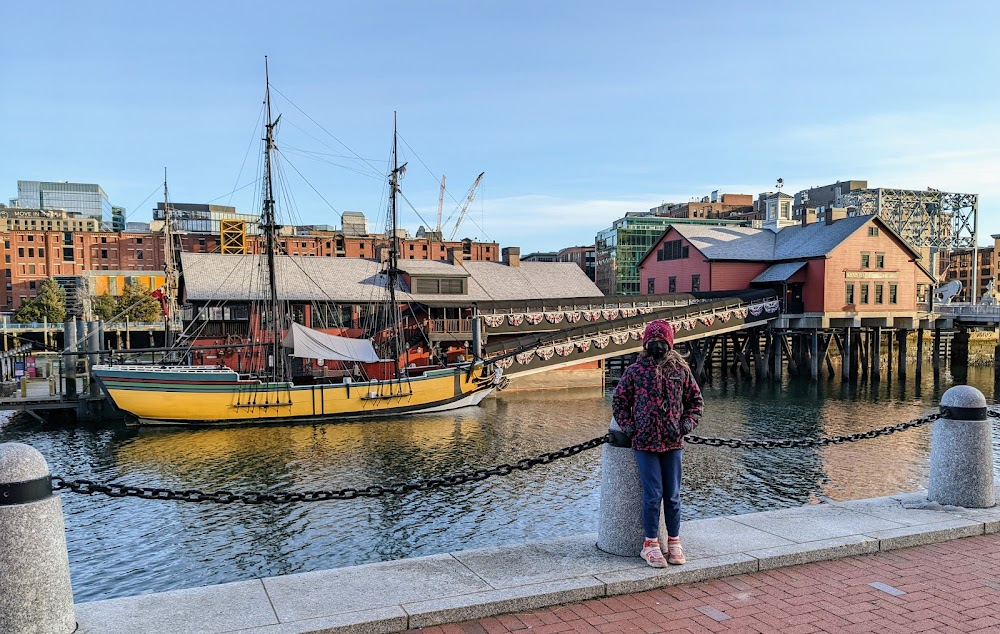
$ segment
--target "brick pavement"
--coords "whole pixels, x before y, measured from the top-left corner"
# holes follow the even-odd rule
[[[657,632],[705,633],[710,632],[805,634],[820,632],[907,634],[922,632],[1000,632],[1000,533],[930,545],[802,565],[566,605],[535,611],[414,630],[423,634],[500,634],[514,631],[523,634],[638,632],[649,634]]]

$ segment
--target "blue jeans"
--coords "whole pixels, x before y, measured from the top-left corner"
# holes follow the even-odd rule
[[[680,526],[680,491],[682,472],[682,448],[665,452],[648,452],[635,450],[634,454],[637,460],[642,488],[642,519],[646,537],[654,538],[658,537],[660,509],[662,501],[665,521],[669,537],[678,537]]]

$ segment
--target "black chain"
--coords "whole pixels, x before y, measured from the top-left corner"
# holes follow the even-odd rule
[[[99,493],[112,497],[135,497],[143,499],[170,500],[185,502],[212,502],[226,504],[237,502],[248,504],[307,502],[381,497],[387,495],[397,495],[481,481],[491,477],[508,475],[517,470],[524,471],[598,447],[608,441],[608,434],[579,444],[543,454],[533,458],[525,458],[513,464],[502,464],[492,468],[482,468],[469,472],[418,480],[412,482],[370,486],[362,489],[351,488],[329,491],[312,491],[292,492],[288,491],[235,493],[230,491],[205,492],[198,490],[183,490],[177,491],[160,488],[138,487],[115,483],[101,484],[86,480],[69,480],[57,475],[52,476],[53,490],[66,490],[74,493],[87,494]]]
[[[474,471],[387,485],[374,485],[362,489],[350,488],[328,491],[290,491],[237,493],[229,491],[172,490],[163,488],[138,487],[114,483],[102,484],[87,480],[69,480],[57,475],[52,476],[53,490],[84,494],[100,493],[112,497],[134,497],[144,499],[189,502],[211,502],[225,504],[237,502],[248,504],[307,502],[381,497],[387,495],[401,495],[415,491],[422,491],[480,481],[496,476],[507,476],[516,470],[524,471],[601,446],[611,440],[611,433],[582,443],[509,464],[501,464],[492,468],[481,468]],[[715,447],[748,448],[804,448],[834,445],[881,437],[925,425],[942,417],[937,413],[924,417],[869,431],[837,436],[812,438],[757,439],[716,438],[688,435],[684,438],[688,443]],[[1000,418],[1000,411],[988,410],[988,417]]]
[[[723,446],[735,448],[803,448],[824,446],[840,444],[885,436],[927,424],[941,418],[940,412],[928,416],[865,432],[861,432],[838,436],[811,438],[755,439],[717,438],[709,438],[689,435],[685,439],[688,443],[719,447]],[[1000,413],[990,414],[1000,418]]]

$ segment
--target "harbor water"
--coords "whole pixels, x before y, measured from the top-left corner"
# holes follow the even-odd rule
[[[601,449],[522,471],[476,483],[380,498],[273,505],[187,503],[62,493],[76,601],[80,602],[368,563],[597,531]],[[512,462],[604,435],[610,418],[610,395],[595,389],[504,393],[472,409],[379,422],[194,429],[135,429],[76,426],[43,428],[34,420],[19,417],[0,420],[0,442],[24,442],[43,452],[54,474],[69,478],[173,489],[261,491],[357,488],[433,477]],[[822,448],[758,450],[688,446],[685,458],[684,519],[701,518],[918,490],[928,481],[929,426],[889,436]],[[912,378],[851,386],[837,380],[768,382],[716,380],[706,387],[706,413],[698,435],[739,438],[811,437],[859,432],[915,418],[933,411],[942,392],[960,380],[980,388],[992,404],[996,397],[992,368],[973,368],[959,380],[943,370],[937,379],[928,371],[918,386]]]

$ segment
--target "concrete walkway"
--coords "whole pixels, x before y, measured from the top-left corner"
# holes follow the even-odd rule
[[[601,598],[540,610],[413,630],[409,634],[545,634],[564,633],[588,634],[678,632],[687,634],[717,632],[755,634],[811,634],[823,632],[839,634],[1000,633],[998,569],[1000,565],[1000,533],[761,572],[619,596]]]
[[[505,547],[476,550],[80,604],[75,607],[81,634],[239,634],[381,633],[453,623],[730,576],[1000,532],[1000,508],[975,510],[929,504],[924,493],[914,493],[874,499],[820,504],[782,510],[686,522],[681,529],[689,564],[660,570],[649,568],[641,559],[604,554],[595,547],[596,534]]]

